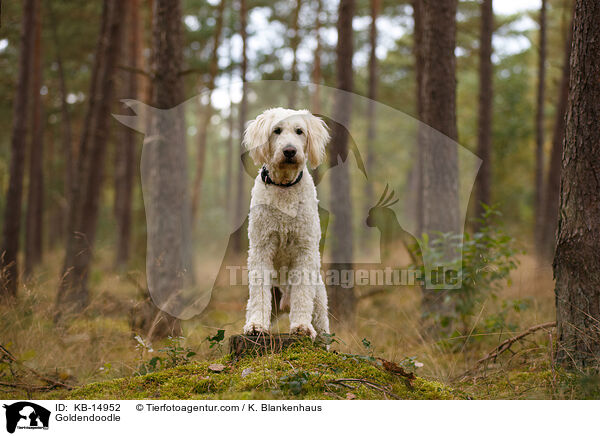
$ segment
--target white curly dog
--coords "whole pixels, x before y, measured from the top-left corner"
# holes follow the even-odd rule
[[[282,310],[290,309],[290,333],[310,336],[313,340],[318,334],[329,333],[326,289],[320,274],[320,262],[319,243],[321,235],[316,188],[307,167],[307,162],[315,169],[325,158],[325,147],[330,137],[325,122],[308,111],[274,108],[265,111],[247,125],[243,142],[255,164],[262,166],[252,188],[248,227],[249,243],[248,261],[249,281],[249,296],[244,334],[266,333],[270,332],[272,286],[277,285],[283,293],[280,305]]]

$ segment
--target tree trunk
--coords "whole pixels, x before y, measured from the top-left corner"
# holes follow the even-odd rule
[[[291,70],[291,80],[293,85],[290,89],[290,93],[288,103],[288,107],[291,109],[296,109],[297,101],[297,83],[299,79],[298,70],[298,64],[297,53],[300,42],[301,41],[299,31],[299,17],[302,4],[302,0],[296,0],[296,5],[294,9],[294,13],[292,19],[292,27],[293,35],[290,42],[290,47],[292,50],[293,56]]]
[[[423,48],[424,52],[423,79],[423,122],[453,140],[457,140],[456,107],[456,61],[455,57],[456,13],[457,0],[423,0],[424,10]],[[436,170],[425,173],[431,180],[425,180],[424,193],[424,231],[432,229],[447,231],[456,231],[459,225],[458,216],[452,213],[458,204],[456,183],[457,159],[455,152],[451,152],[446,156],[426,156],[432,160],[426,163]],[[450,215],[440,216],[431,212],[438,210],[438,200],[447,205]],[[443,147],[438,147],[437,153]]]
[[[553,135],[551,156],[547,176],[543,218],[541,223],[542,227],[541,255],[546,259],[552,259],[554,254],[556,238],[556,231],[558,220],[559,196],[560,191],[561,169],[561,161],[563,150],[563,144],[565,136],[565,125],[569,94],[570,66],[571,49],[573,34],[573,25],[571,23],[566,41],[562,75],[559,91],[559,99],[556,108],[556,115]]]
[[[483,204],[490,205],[491,201],[490,192],[491,177],[492,131],[493,105],[493,67],[491,58],[492,54],[492,47],[493,23],[494,17],[492,0],[483,0],[481,6],[480,60],[479,71],[479,109],[478,132],[478,154],[482,162],[476,182],[476,217],[480,217],[484,211]]]
[[[416,110],[418,119],[423,122],[423,75],[424,63],[423,30],[424,19],[423,12],[424,7],[423,0],[413,0],[413,51],[415,64],[416,102]],[[410,206],[416,205],[408,210],[414,209],[414,213],[413,218],[416,223],[417,233],[420,237],[423,231],[423,212],[424,208],[423,201],[423,183],[422,162],[424,162],[424,149],[422,145],[424,141],[424,132],[422,127],[419,123],[417,134],[417,157],[410,170],[409,183],[411,187],[408,201]]]
[[[375,147],[376,131],[376,116],[377,82],[377,58],[376,54],[377,44],[377,20],[380,8],[380,0],[370,0],[371,21],[369,33],[369,43],[370,49],[368,69],[369,73],[368,80],[367,126],[367,141],[366,172],[370,175],[375,162],[375,155],[374,151]],[[371,183],[367,183],[365,187],[365,211],[368,215],[369,208],[373,205],[373,188]]]
[[[311,94],[311,100],[310,109],[313,114],[321,114],[321,87],[320,89],[322,78],[321,55],[322,50],[321,27],[322,25],[320,16],[322,12],[322,0],[316,0],[315,35],[316,44],[313,59],[313,68],[311,72],[311,80],[315,85],[314,90]],[[313,178],[315,182],[320,180],[320,172],[319,167],[312,169]]]
[[[576,0],[573,27],[573,40],[570,64],[570,82],[561,178],[560,205],[556,252],[553,265],[556,284],[555,290],[557,315],[558,341],[557,359],[569,367],[579,368],[598,365],[600,358],[600,240],[600,155],[600,82],[600,26],[600,4],[595,0]]]
[[[121,133],[122,140],[115,148],[115,158],[114,169],[115,173],[114,184],[115,188],[114,209],[117,232],[115,268],[125,268],[130,258],[132,206],[134,179],[136,164],[136,134],[132,129],[124,128]],[[122,63],[136,69],[141,68],[141,53],[139,37],[140,18],[139,13],[139,0],[132,0],[127,3],[127,28],[123,35]],[[138,86],[137,73],[133,71],[123,71],[121,75],[121,90],[122,98],[131,99],[138,99]]]
[[[89,269],[91,263],[103,175],[105,154],[108,137],[108,125],[113,96],[115,70],[119,52],[121,24],[124,3],[117,0],[105,0],[103,10],[102,24],[93,71],[88,110],[84,124],[78,156],[76,179],[72,187],[71,200],[65,258],[57,299],[56,320],[63,313],[79,311],[89,303],[89,292],[87,284]]]
[[[317,85],[320,85],[322,80],[321,54],[322,50],[321,27],[322,25],[320,17],[322,10],[322,0],[317,0],[315,24],[315,36],[316,44],[314,54],[313,68],[311,74],[312,82]],[[311,112],[318,114],[321,112],[321,98],[320,87],[321,86],[316,86],[313,93],[311,95]]]
[[[23,4],[23,14],[20,41],[20,50],[19,67],[16,92],[13,109],[13,120],[11,136],[11,153],[9,182],[6,201],[2,239],[2,245],[0,251],[0,297],[15,297],[17,293],[19,273],[17,259],[19,247],[25,153],[27,129],[26,128],[30,88],[31,62],[34,39],[34,30],[36,11],[39,3],[35,0],[25,0]]]
[[[355,0],[341,0],[339,4],[337,30],[338,38],[336,52],[336,87],[343,92],[336,93],[333,111],[336,122],[333,126],[331,143],[329,149],[330,163],[332,167],[338,165],[338,157],[345,162],[349,155],[348,140],[348,129],[350,122],[352,104],[353,78],[352,60],[353,56],[353,31],[352,22],[355,10]],[[341,165],[332,173],[331,182],[331,212],[334,218],[332,228],[332,253],[333,259],[353,259],[352,204],[350,193],[350,178],[348,165]],[[333,317],[340,322],[352,326],[354,322],[356,299],[353,288],[345,289],[339,285],[329,287],[330,297],[330,306]],[[339,270],[352,269],[352,264],[335,264]]]
[[[246,213],[244,209],[246,205],[245,169],[241,158],[244,151],[241,139],[243,136],[247,114],[247,87],[246,83],[247,69],[247,13],[248,15],[246,0],[240,0],[240,33],[242,40],[242,56],[240,77],[242,81],[242,96],[239,108],[238,118],[239,144],[239,152],[236,161],[238,162],[237,185],[237,193],[235,205],[235,215],[238,222]],[[242,251],[243,242],[241,237],[234,237],[234,249],[239,255]]]
[[[192,267],[184,263],[189,247],[187,237],[190,231],[190,207],[187,196],[187,173],[185,169],[186,152],[185,147],[185,122],[182,108],[172,109],[183,102],[183,82],[181,76],[183,62],[181,2],[169,0],[154,0],[152,38],[154,79],[152,89],[152,106],[159,109],[175,111],[172,116],[153,116],[151,122],[151,134],[154,142],[148,150],[147,165],[151,186],[146,186],[145,194],[146,210],[157,208],[176,211],[170,216],[155,210],[151,214],[152,218],[148,220],[148,232],[147,273],[148,281],[155,284],[155,292],[176,297],[185,284],[182,272]],[[149,338],[181,334],[181,326],[178,319],[154,307],[149,318],[154,320],[151,325],[156,326],[159,319],[163,326],[159,331],[153,326],[148,333]]]
[[[31,94],[32,98],[31,117],[31,130],[29,160],[29,178],[26,223],[25,248],[25,262],[24,275],[29,276],[32,272],[34,267],[41,262],[43,246],[43,178],[44,128],[43,103],[40,91],[42,86],[42,57],[41,34],[42,27],[41,10],[39,6],[36,11],[32,71],[31,75],[32,79]]]
[[[545,97],[546,49],[546,0],[542,0],[541,5],[539,22],[540,30],[540,42],[539,55],[538,78],[537,103],[537,108],[535,124],[536,138],[536,147],[535,160],[536,164],[535,181],[534,215],[535,219],[534,226],[534,235],[536,246],[539,250],[541,246],[543,225],[543,195],[544,153],[544,101]]]
[[[215,86],[215,82],[218,71],[218,52],[223,26],[225,0],[221,0],[218,7],[214,34],[214,38],[209,69],[209,80],[207,84],[208,94],[208,102],[204,108],[201,108],[199,119],[198,151],[197,153],[196,172],[193,186],[192,205],[192,219],[195,219],[201,199],[202,186],[205,162],[207,135],[211,117],[213,113],[211,99],[212,92]]]
[[[232,34],[227,40],[228,58],[229,62],[228,69],[228,89],[229,111],[227,122],[228,128],[228,136],[226,145],[227,149],[225,159],[225,172],[224,176],[225,194],[224,204],[227,215],[231,217],[234,209],[234,165],[237,161],[234,151],[234,133],[235,127],[234,106],[232,94],[232,90],[234,78],[235,64],[232,52]],[[228,28],[230,28],[232,33],[235,25],[235,15],[232,11],[228,16]]]
[[[232,93],[231,89],[233,81],[233,73],[230,73],[229,84],[229,112],[227,121],[228,125],[227,152],[225,158],[225,162],[226,166],[225,171],[225,178],[224,182],[226,191],[225,192],[225,208],[229,217],[233,206],[232,196],[233,188],[233,164],[235,163],[233,150],[235,122],[234,111],[234,105],[232,101]],[[233,72],[233,66],[231,65],[232,70]]]
[[[70,198],[74,176],[74,159],[70,113],[67,101],[67,92],[64,69],[61,55],[62,47],[58,38],[57,28],[58,26],[52,7],[52,1],[47,1],[47,7],[49,18],[49,25],[51,30],[55,53],[55,58],[59,83],[61,107],[61,135],[62,149],[64,160],[64,174],[63,203],[61,206],[61,217],[63,222],[61,236],[66,235],[69,212],[71,202]]]
[[[423,232],[435,236],[435,232],[458,233],[460,226],[458,211],[458,170],[456,146],[454,142],[457,138],[456,109],[456,69],[455,48],[457,0],[423,0],[423,43],[422,121],[428,126],[445,135],[445,139],[438,136],[428,128],[421,129],[425,138],[420,138],[422,183],[423,219]],[[424,314],[439,314],[448,310],[445,300],[446,292],[435,290],[424,290],[422,305]],[[445,214],[440,214],[439,210],[444,210]]]

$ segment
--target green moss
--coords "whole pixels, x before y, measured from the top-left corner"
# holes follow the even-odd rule
[[[348,355],[329,352],[317,347],[304,343],[294,345],[281,353],[253,357],[249,356],[236,361],[227,356],[215,362],[198,362],[142,376],[125,378],[86,385],[70,391],[59,391],[49,394],[47,398],[74,399],[142,399],[146,398],[181,399],[319,399],[346,398],[347,393],[351,393],[358,399],[380,399],[398,397],[404,399],[451,399],[464,397],[440,383],[419,378],[412,381],[412,386],[407,386],[405,379],[386,371],[376,363],[363,356]],[[384,392],[357,382],[331,383],[342,378],[367,379],[388,392]],[[209,363],[222,363],[227,367],[218,373],[209,369]]]
[[[484,377],[480,376],[474,379],[465,381],[460,387],[479,399],[600,399],[600,376],[594,373],[577,373],[569,372],[559,366],[552,369],[538,368],[528,371],[523,371],[519,369],[498,372]]]

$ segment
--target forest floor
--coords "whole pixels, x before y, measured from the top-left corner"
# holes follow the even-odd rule
[[[336,329],[330,352],[301,343],[280,354],[233,360],[226,348],[227,336],[240,333],[244,318],[245,295],[243,289],[222,290],[213,294],[211,302],[202,315],[183,324],[183,336],[151,345],[134,336],[130,326],[132,311],[140,298],[140,272],[117,273],[112,270],[108,257],[100,249],[90,282],[93,293],[89,307],[82,313],[58,325],[54,323],[54,297],[57,287],[60,255],[51,257],[22,288],[17,305],[0,307],[0,343],[17,362],[0,355],[0,398],[258,398],[328,398],[549,399],[600,398],[600,378],[595,375],[574,375],[552,365],[556,329],[549,326],[539,329],[508,346],[496,357],[477,363],[504,342],[534,326],[555,320],[552,274],[550,267],[541,267],[530,256],[521,256],[519,268],[512,273],[510,282],[497,295],[484,301],[471,325],[465,326],[467,334],[456,334],[441,339],[425,334],[419,308],[420,294],[416,289],[359,294],[357,325],[352,331]],[[381,364],[386,361],[395,362],[407,371],[416,373],[417,378],[411,381],[385,369]],[[283,333],[289,325],[283,316],[274,327]],[[43,378],[57,381],[56,389],[49,389]],[[67,391],[62,384],[76,388]]]

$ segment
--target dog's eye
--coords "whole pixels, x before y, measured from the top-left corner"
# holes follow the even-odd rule
[[[281,130],[282,132],[281,128],[278,127],[274,129],[273,133],[277,134],[277,135],[281,134]]]
[[[303,133],[302,129],[298,128],[297,130],[296,128],[296,132],[298,135],[302,135]]]

